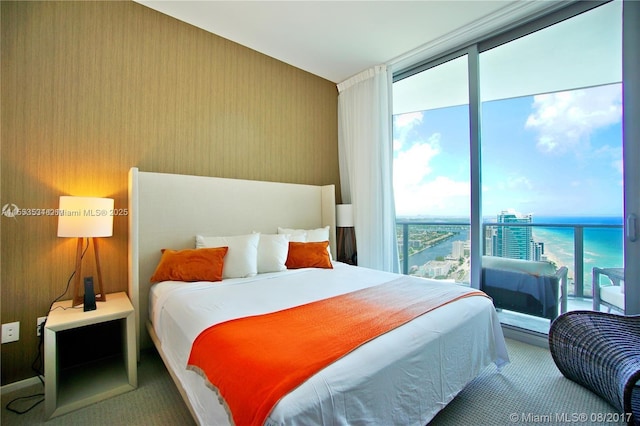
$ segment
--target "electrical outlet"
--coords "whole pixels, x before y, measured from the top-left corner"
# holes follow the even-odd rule
[[[47,317],[45,316],[43,317],[38,317],[37,320],[37,330],[36,332],[38,337],[41,336],[42,328],[42,324],[46,321]]]
[[[14,322],[12,323],[2,324],[2,337],[1,341],[3,344],[13,342],[19,340],[19,322]]]

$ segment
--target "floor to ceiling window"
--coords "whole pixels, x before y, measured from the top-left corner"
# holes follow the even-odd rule
[[[470,280],[471,226],[480,226],[481,255],[530,261],[549,261],[556,269],[567,266],[567,288],[564,295],[560,287],[554,297],[564,298],[564,309],[592,309],[596,287],[616,283],[605,275],[595,283],[591,282],[593,267],[622,271],[624,261],[623,238],[622,49],[622,3],[615,1],[509,39],[501,36],[478,43],[478,76],[459,70],[468,64],[467,56],[425,64],[394,82],[394,187],[398,220],[398,242],[405,273],[475,286]],[[499,310],[503,323],[544,333],[548,331],[551,318],[518,309],[517,303],[508,309]],[[460,95],[460,89],[480,94],[481,136],[475,141],[469,130],[469,95]],[[481,177],[479,218],[472,213],[470,171],[473,161],[477,161]],[[476,160],[471,154],[475,145],[481,153]],[[477,88],[467,82],[479,81]]]
[[[408,274],[422,277],[451,280],[460,283],[469,283],[469,255],[470,185],[468,71],[467,56],[463,55],[440,64],[394,85],[394,92],[402,102],[394,102],[393,136],[394,168],[394,190],[396,202],[397,228],[401,264]]]

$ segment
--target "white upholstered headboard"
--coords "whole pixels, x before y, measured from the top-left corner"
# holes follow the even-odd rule
[[[258,232],[275,234],[278,227],[311,229],[329,225],[331,250],[335,259],[335,185],[318,186],[172,174],[143,172],[131,167],[129,174],[129,296],[135,309],[138,338],[138,349],[152,346],[147,332],[149,280],[160,258],[162,248],[182,249],[195,247],[195,235],[228,236]]]

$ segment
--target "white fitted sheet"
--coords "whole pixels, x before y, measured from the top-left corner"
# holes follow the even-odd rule
[[[343,425],[373,424],[398,425],[424,425],[485,367],[493,361],[499,368],[509,361],[500,324],[490,299],[482,297],[470,297],[445,305],[369,342],[316,374],[280,401],[271,413],[266,423],[270,426],[322,424]],[[211,325],[234,318],[271,312],[352,291],[396,279],[397,275],[334,262],[334,269],[305,269],[258,275],[250,278],[225,280],[219,283],[185,283],[167,282],[154,285],[150,294],[150,318],[166,360],[184,389],[199,423],[203,425],[229,424],[227,413],[201,376],[185,368],[193,342],[199,333]],[[441,285],[451,284],[433,281]]]

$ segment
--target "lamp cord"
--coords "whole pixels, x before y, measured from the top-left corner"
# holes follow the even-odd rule
[[[55,299],[53,301],[50,305],[48,312],[50,312],[52,308],[53,305],[67,293],[70,287],[70,284],[76,272],[75,269],[74,269],[69,278],[64,292],[61,294]],[[82,251],[81,256],[81,262],[85,255],[85,254],[89,247],[89,241],[87,238],[86,243],[86,245]],[[83,239],[83,245],[84,243],[84,237]]]
[[[15,398],[6,404],[5,408],[10,411],[20,415],[24,414],[28,412],[44,401],[45,393],[38,393],[30,395]],[[40,325],[40,336],[38,346],[37,354],[31,366],[32,370],[36,371],[36,376],[40,381],[43,387],[45,383],[44,380],[43,363],[42,352],[44,344],[44,330],[47,319],[45,319]],[[19,410],[11,407],[12,404],[18,401],[30,399],[36,397],[43,397],[24,410]],[[47,312],[51,311],[54,304],[65,295],[68,291],[72,280],[75,275],[75,269],[68,279],[65,291],[53,300]],[[87,246],[82,250],[81,259],[82,260],[89,246],[89,242],[87,239]]]

